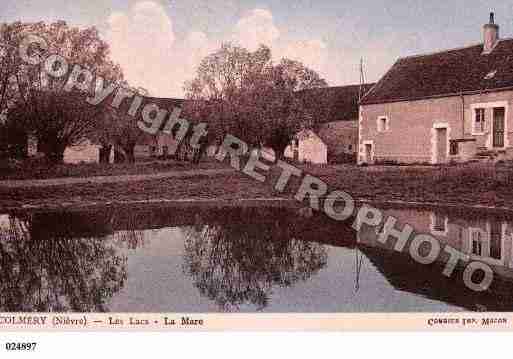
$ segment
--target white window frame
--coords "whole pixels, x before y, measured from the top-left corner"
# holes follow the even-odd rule
[[[504,129],[504,147],[501,147],[504,149],[509,147],[509,138],[508,134],[509,128],[509,105],[508,101],[498,101],[494,102],[476,103],[470,105],[472,112],[472,122],[471,135],[487,135],[486,144],[487,149],[501,149],[499,148],[493,148],[493,134],[494,130],[493,125],[493,109],[498,108],[505,108]],[[475,109],[479,109],[477,108],[482,108],[486,110],[492,109],[492,115],[490,119],[486,120],[489,121],[489,126],[485,127],[485,133],[474,133],[475,123]]]
[[[488,238],[488,248],[487,258],[485,258],[485,262],[489,264],[496,265],[505,265],[506,237],[506,232],[507,226],[506,222],[501,222],[501,255],[500,259],[492,258],[491,255],[492,236],[491,235],[491,223],[487,220],[486,226],[486,230]]]
[[[482,259],[487,257],[487,254],[489,246],[489,241],[488,234],[484,230],[480,228],[470,227],[469,230],[469,253],[472,259]],[[481,249],[481,253],[479,254],[474,253],[473,248],[473,244],[474,242],[473,235],[477,233],[481,235],[480,242]]]
[[[435,212],[431,212],[431,213],[430,217],[431,221],[430,229],[432,234],[436,236],[447,236],[448,234],[448,216],[443,214],[444,218],[444,231],[437,231],[436,226],[435,227],[437,214]]]
[[[389,131],[390,129],[390,120],[388,116],[379,116],[377,119],[377,132],[380,133],[384,133]],[[384,128],[382,126],[383,119],[384,121],[385,119]]]
[[[487,112],[487,108],[485,107],[474,107],[472,110],[472,123],[471,134],[474,135],[482,135],[486,134],[487,124],[487,118],[486,114]],[[476,131],[477,123],[477,113],[478,109],[480,112],[482,109],[483,113],[483,126],[481,131]]]
[[[486,222],[486,229],[479,227],[468,227],[468,253],[471,259],[474,260],[481,261],[490,265],[505,265],[505,250],[506,232],[507,224],[503,223],[501,225],[501,259],[491,258],[491,227],[490,222]],[[482,251],[481,256],[477,255],[473,253],[473,233],[481,233],[482,237],[481,239],[482,243]]]
[[[362,159],[361,163],[373,164],[375,157],[375,152],[374,141],[372,140],[367,140],[362,142],[362,149],[361,154],[360,154]],[[367,160],[366,157],[367,152],[366,151],[366,146],[369,145],[371,146],[371,157],[370,161],[365,161]]]

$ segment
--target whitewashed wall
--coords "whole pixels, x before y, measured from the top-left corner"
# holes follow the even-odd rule
[[[92,144],[89,142],[76,146],[71,146],[67,148],[64,153],[64,163],[72,164],[85,163],[99,163],[99,158],[100,150],[101,146]]]
[[[300,133],[295,137],[298,139],[298,158],[299,162],[304,162],[318,164],[327,164],[327,146],[320,137],[316,135],[313,131],[308,130]],[[295,149],[293,145],[289,145],[285,151],[285,157],[290,158],[294,158],[294,151]]]

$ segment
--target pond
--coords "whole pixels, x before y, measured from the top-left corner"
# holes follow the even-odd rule
[[[426,266],[413,261],[410,256],[393,250],[393,242],[385,244],[377,241],[376,229],[369,227],[356,233],[351,226],[353,219],[341,224],[320,214],[303,212],[293,208],[270,207],[214,208],[169,205],[164,207],[102,208],[93,211],[17,212],[0,214],[0,312],[177,312],[181,313],[210,312],[443,312],[470,311],[513,311],[513,272],[512,217],[481,211],[385,208],[385,213],[413,226],[418,233],[427,233],[493,268],[495,281],[487,291],[477,293],[464,286],[461,267],[450,277],[444,276],[441,261]]]

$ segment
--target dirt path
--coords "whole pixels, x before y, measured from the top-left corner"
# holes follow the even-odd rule
[[[152,174],[128,175],[106,176],[82,177],[74,177],[34,180],[6,180],[0,181],[0,187],[9,188],[47,187],[52,186],[79,184],[89,183],[87,184],[102,184],[128,182],[134,182],[138,181],[171,178],[183,178],[202,175],[207,176],[234,173],[234,169],[229,168],[227,169],[203,169],[179,171],[164,172]]]

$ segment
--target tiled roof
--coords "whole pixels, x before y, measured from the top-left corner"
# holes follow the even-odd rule
[[[304,90],[299,93],[302,95],[306,95],[308,99],[313,101],[312,105],[314,106],[318,103],[316,101],[321,98],[325,100],[325,102],[329,104],[328,115],[323,121],[325,123],[340,121],[345,121],[356,120],[358,117],[358,104],[360,89],[363,95],[372,88],[375,84],[365,84],[362,86],[356,85],[329,87]]]
[[[426,55],[416,56],[399,59],[369,93],[362,99],[362,104],[371,104],[423,99],[428,98],[498,90],[513,87],[513,38],[499,41],[491,53],[483,55],[483,44]]]

